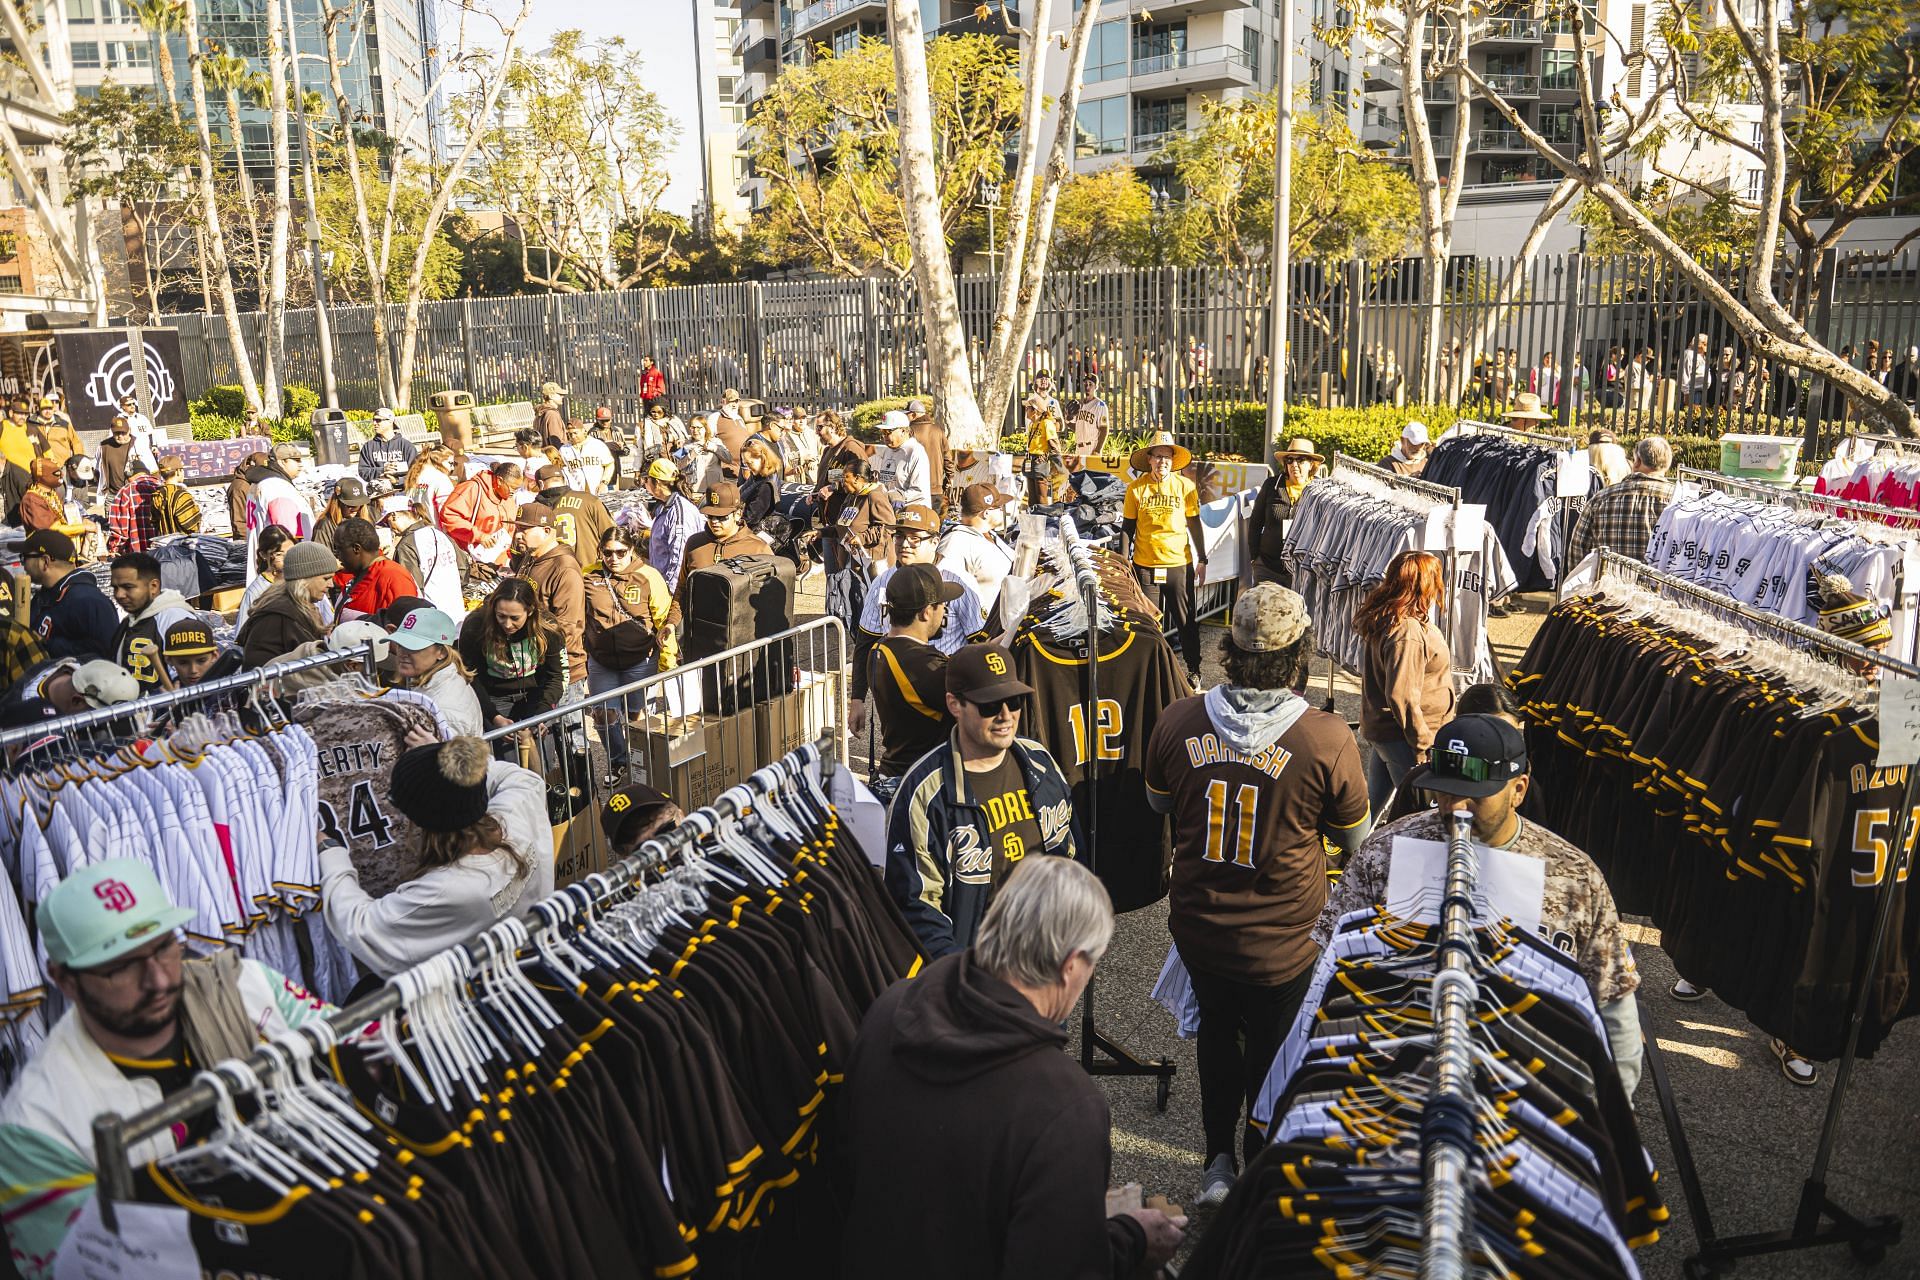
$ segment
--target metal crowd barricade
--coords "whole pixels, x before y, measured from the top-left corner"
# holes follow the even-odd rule
[[[803,743],[831,739],[837,761],[847,762],[848,645],[844,626],[838,618],[823,617],[748,644],[685,662],[669,671],[606,689],[484,734],[497,755],[543,773],[548,783],[549,818],[553,826],[556,884],[564,885],[616,862],[600,822],[610,798],[630,780],[652,786],[689,813]]]

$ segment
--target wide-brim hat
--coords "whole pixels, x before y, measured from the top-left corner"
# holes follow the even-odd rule
[[[1176,443],[1171,433],[1163,430],[1155,434],[1148,444],[1134,450],[1128,462],[1134,471],[1143,472],[1147,470],[1149,456],[1152,450],[1158,448],[1168,448],[1173,451],[1172,469],[1179,472],[1192,462],[1192,454],[1188,449]]]
[[[1314,442],[1304,436],[1291,439],[1286,447],[1276,452],[1276,459],[1283,463],[1289,458],[1295,457],[1309,459],[1317,465],[1325,465],[1326,458],[1315,450]]]
[[[1507,419],[1517,418],[1540,421],[1552,421],[1553,415],[1544,409],[1538,395],[1531,392],[1523,392],[1516,396],[1513,406],[1504,412]]]

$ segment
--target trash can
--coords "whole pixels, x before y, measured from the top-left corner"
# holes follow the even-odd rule
[[[474,400],[471,393],[461,390],[449,390],[430,394],[429,405],[436,417],[443,442],[454,451],[464,454],[471,448],[473,437],[473,414]]]
[[[315,461],[321,465],[351,466],[353,462],[353,445],[356,435],[343,410],[322,407],[313,409],[311,416],[313,431]]]

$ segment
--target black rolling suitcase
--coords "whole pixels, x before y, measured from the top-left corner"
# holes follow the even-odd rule
[[[683,660],[694,661],[786,631],[793,626],[796,591],[794,562],[775,554],[735,557],[689,573],[687,611]],[[703,707],[710,713],[725,715],[793,688],[791,646],[783,644],[759,652],[750,660],[744,657],[715,664],[703,672]]]

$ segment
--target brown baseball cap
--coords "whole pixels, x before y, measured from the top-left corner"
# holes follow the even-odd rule
[[[552,507],[542,503],[534,502],[525,504],[520,508],[515,520],[516,528],[553,528],[556,514]]]
[[[535,473],[535,480],[544,486],[553,481],[560,481],[565,479],[565,472],[563,467],[550,463],[537,469]]]
[[[967,487],[962,494],[961,509],[965,515],[978,515],[990,510],[1003,508],[1006,504],[1006,499],[992,486],[985,484],[975,484]]]
[[[938,534],[940,527],[940,519],[929,506],[916,504],[904,507],[896,515],[896,532],[919,532],[929,534]]]
[[[739,487],[735,484],[728,482],[720,482],[712,486],[705,495],[706,500],[700,509],[703,515],[711,517],[721,517],[733,514],[740,510],[742,504]]]

